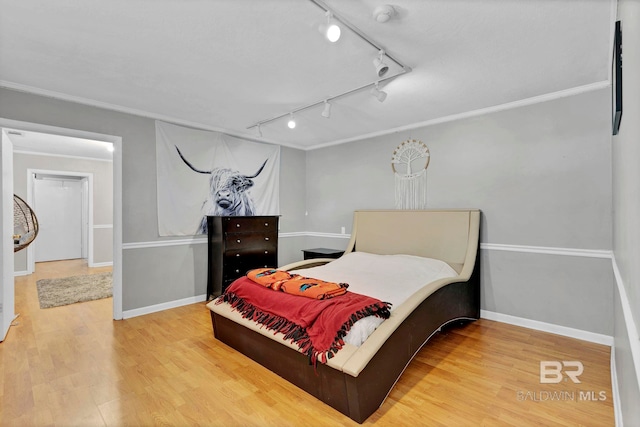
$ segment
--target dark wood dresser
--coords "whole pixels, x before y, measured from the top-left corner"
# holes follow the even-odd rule
[[[278,229],[279,216],[207,216],[208,234],[208,266],[207,299],[221,294],[237,278],[245,275],[247,271],[254,268],[269,267],[277,267]]]

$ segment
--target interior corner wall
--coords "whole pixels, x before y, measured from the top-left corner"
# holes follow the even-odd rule
[[[13,159],[14,165],[14,193],[27,201],[27,169],[33,169],[93,173],[93,201],[94,205],[93,214],[93,245],[94,263],[109,263],[113,261],[113,207],[113,167],[112,162],[64,157],[58,157],[18,153],[14,153]],[[26,259],[26,251],[21,251],[15,254],[15,272],[22,272],[27,270]]]
[[[281,213],[279,234],[288,237],[280,237],[278,244],[278,261],[279,267],[302,259],[301,249],[304,245],[304,237],[298,234],[305,230],[306,222],[305,212],[306,176],[305,172],[306,164],[306,151],[281,147],[280,194],[280,207]]]
[[[640,282],[640,200],[640,170],[638,166],[640,157],[640,123],[637,119],[640,115],[640,11],[640,3],[635,0],[619,0],[618,5],[618,18],[621,22],[623,47],[623,114],[618,135],[613,137],[612,145],[613,201],[613,248],[614,256],[619,272],[614,310],[615,322],[615,364],[619,390],[622,415],[624,425],[640,425],[640,355]]]
[[[623,114],[619,134],[613,138],[613,164],[614,242],[614,253],[633,313],[636,327],[640,331],[640,258],[640,168],[638,164],[640,157],[640,123],[637,119],[640,115],[640,58],[640,4],[636,1],[622,1],[618,4],[623,34],[624,52],[623,87]]]
[[[394,176],[390,164],[392,152],[402,141],[411,138],[425,142],[430,150],[431,158],[427,173],[427,208],[469,207],[481,209],[483,213],[481,239],[485,248],[481,250],[482,274],[482,310],[563,326],[608,336],[613,336],[613,277],[610,260],[571,255],[570,249],[609,251],[611,247],[611,170],[610,89],[600,89],[572,96],[345,144],[318,149],[307,152],[307,189],[308,231],[320,233],[339,233],[343,225],[351,233],[352,211],[359,209],[395,208]],[[556,255],[522,252],[509,252],[487,249],[487,245],[515,245],[561,249],[565,254]]]
[[[177,238],[159,238],[158,233],[156,191],[155,125],[154,119],[8,89],[0,87],[0,117],[8,119],[122,137],[122,170],[123,252],[122,278],[123,296],[123,312],[204,295],[206,291],[206,244],[199,243],[163,246],[168,240],[182,240]],[[303,208],[298,207],[296,201],[304,199],[304,183],[293,177],[300,176],[304,157],[304,151],[282,147],[280,191],[281,199],[281,231],[293,230],[304,223]]]

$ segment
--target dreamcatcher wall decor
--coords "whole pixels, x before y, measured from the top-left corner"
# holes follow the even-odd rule
[[[397,209],[422,209],[426,208],[426,201],[427,179],[426,170],[429,164],[430,158],[430,153],[428,147],[421,141],[413,139],[409,139],[401,143],[393,152],[391,165],[395,176],[395,203]]]

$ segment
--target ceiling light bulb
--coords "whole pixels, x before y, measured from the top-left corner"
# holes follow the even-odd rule
[[[331,112],[331,105],[328,101],[324,101],[324,108],[322,113],[321,114],[322,116],[326,118],[330,118]]]
[[[375,87],[371,89],[371,94],[375,97],[376,97],[379,102],[383,102],[386,98],[387,97],[387,93],[383,91],[379,90],[379,84],[380,83],[376,82]]]
[[[319,29],[322,34],[332,43],[338,41],[341,35],[341,29],[336,23],[332,22],[332,14],[329,10],[326,13],[327,18],[327,22],[320,25]]]
[[[327,39],[331,42],[335,42],[339,40],[341,34],[341,30],[339,26],[335,24],[331,24],[328,28],[326,34]]]
[[[384,51],[380,50],[377,58],[374,59],[373,62],[378,77],[383,77],[387,72],[389,68],[388,65],[385,64],[383,60]]]
[[[288,122],[287,125],[290,129],[294,129],[296,126],[296,122],[293,116],[293,114],[291,114]]]

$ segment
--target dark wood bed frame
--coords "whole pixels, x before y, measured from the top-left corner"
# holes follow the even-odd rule
[[[378,409],[400,376],[416,354],[436,332],[440,331],[442,327],[456,321],[470,321],[480,318],[480,275],[479,248],[476,248],[475,262],[469,280],[450,283],[437,290],[420,303],[386,340],[360,373],[355,377],[323,364],[318,364],[316,371],[309,363],[308,357],[297,351],[212,311],[211,315],[215,338],[225,343],[359,423],[363,422]]]

